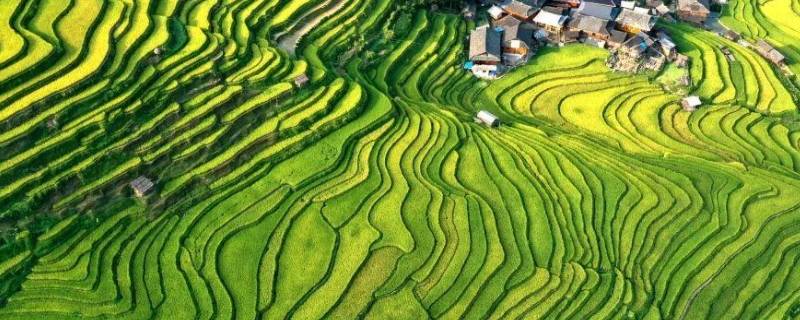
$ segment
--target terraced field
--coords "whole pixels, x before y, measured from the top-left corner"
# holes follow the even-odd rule
[[[0,211],[5,235],[0,253],[0,319],[156,318],[179,319],[522,318],[750,319],[796,317],[800,310],[800,224],[800,125],[790,117],[797,114],[795,99],[774,70],[754,52],[685,25],[666,25],[683,52],[692,58],[692,88],[708,105],[693,113],[682,111],[675,96],[644,75],[614,73],[605,66],[606,51],[579,45],[542,49],[531,63],[489,84],[461,70],[466,32],[474,25],[449,12],[431,12],[403,1],[364,0],[337,2],[258,0],[179,1],[175,0],[8,0],[0,5],[0,151]],[[134,198],[127,183],[141,175],[154,179],[157,191],[145,201]],[[505,124],[495,130],[475,124],[471,116],[482,108],[499,115]],[[342,6],[309,31],[294,21],[328,13],[331,5]],[[282,35],[303,34],[293,56],[278,47]],[[304,88],[293,86],[294,77],[306,73],[312,81]],[[737,58],[733,65],[718,49],[729,45]]]
[[[758,0],[732,0],[724,8],[724,14],[721,20],[725,25],[741,33],[745,36],[752,39],[766,39],[787,57],[787,63],[795,73],[800,73],[800,27],[797,22],[800,17],[800,3],[796,0],[772,0],[768,1]]]

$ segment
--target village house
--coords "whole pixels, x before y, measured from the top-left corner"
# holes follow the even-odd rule
[[[641,67],[648,70],[656,71],[660,71],[664,66],[668,58],[660,51],[653,48],[649,48],[646,52],[644,59],[642,62]]]
[[[495,65],[500,63],[502,54],[501,47],[501,34],[488,25],[484,25],[472,31],[470,37],[470,42],[469,59],[476,64]]]
[[[644,33],[638,33],[624,42],[610,59],[608,64],[614,69],[626,72],[637,72],[643,69],[647,69],[657,71],[662,68],[666,61],[666,56],[662,53],[660,49],[656,48],[656,41],[648,35]]]
[[[702,26],[706,21],[711,13],[708,0],[678,0],[677,11],[678,18],[687,22]]]
[[[612,50],[616,50],[620,48],[625,41],[627,37],[627,33],[617,30],[613,28],[609,28],[610,35],[606,41],[606,45],[608,49]]]
[[[721,35],[725,38],[732,41],[737,42],[741,39],[741,35],[736,32],[732,30],[727,30]]]
[[[137,197],[142,198],[149,194],[152,190],[155,184],[151,180],[144,176],[140,176],[129,183],[134,193]]]
[[[503,54],[502,59],[504,64],[515,66],[526,62],[532,53],[532,45],[534,30],[532,25],[519,20],[515,16],[509,15],[495,22],[495,28],[502,28],[502,50]]]
[[[623,9],[617,19],[617,27],[621,30],[632,34],[636,34],[642,32],[650,32],[657,22],[657,17],[651,15],[645,12],[636,9]]]
[[[612,21],[616,19],[621,9],[619,7],[615,0],[583,0],[576,11],[576,12],[585,16],[590,16],[606,20]]]
[[[677,56],[677,47],[673,40],[667,33],[663,31],[659,31],[657,34],[658,43],[660,47],[662,53],[668,60],[673,61]]]
[[[781,66],[785,63],[785,56],[778,51],[772,46],[768,43],[762,39],[761,39],[756,42],[755,48],[762,56],[776,65]]]
[[[581,32],[580,41],[582,42],[602,48],[605,48],[606,42],[610,37],[609,27],[610,21],[593,16],[578,14],[568,23],[568,29]]]
[[[503,7],[504,11],[510,15],[514,17],[523,21],[530,21],[535,14],[537,10],[533,6],[518,0],[513,0]]]
[[[562,33],[567,17],[566,15],[554,13],[550,11],[546,10],[541,10],[535,17],[533,20],[534,23],[546,33],[549,40],[553,42],[560,42],[562,37]]]
[[[473,74],[481,78],[492,79],[496,78],[501,70],[499,66],[502,61],[502,37],[501,32],[487,25],[476,28],[471,33],[470,38],[469,57],[469,62],[465,64],[465,68],[471,70]]]

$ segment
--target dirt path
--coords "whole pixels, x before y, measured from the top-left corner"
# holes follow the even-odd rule
[[[295,55],[296,48],[299,40],[309,32],[326,18],[332,15],[342,8],[347,1],[343,0],[328,0],[310,10],[298,20],[302,26],[298,29],[294,28],[299,24],[295,24],[290,30],[288,34],[282,34],[278,36],[279,40],[278,47],[286,51],[291,55]],[[311,15],[316,14],[317,12],[318,14],[310,20],[303,22]],[[326,11],[318,12],[323,9]],[[327,5],[328,9],[324,9]]]

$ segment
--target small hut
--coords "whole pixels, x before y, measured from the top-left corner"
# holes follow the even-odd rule
[[[51,117],[47,122],[46,124],[47,128],[52,130],[57,128],[59,124],[57,118],[55,117]]]
[[[151,180],[144,176],[141,176],[130,182],[131,189],[132,188],[135,195],[140,198],[144,197],[152,191],[154,184]]]
[[[295,77],[293,81],[295,86],[298,88],[302,88],[306,86],[309,82],[310,80],[308,76],[304,73]]]
[[[684,110],[691,112],[696,111],[698,107],[702,105],[702,103],[699,97],[697,96],[688,96],[684,98],[683,98],[681,102],[681,104]]]
[[[500,120],[496,116],[489,112],[484,110],[480,110],[477,114],[475,118],[476,121],[482,123],[488,127],[493,127],[491,128],[498,127],[500,124]]]

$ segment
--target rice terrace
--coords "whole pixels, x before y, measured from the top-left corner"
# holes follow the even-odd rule
[[[0,5],[0,319],[800,319],[800,35],[800,0],[1,0]]]

